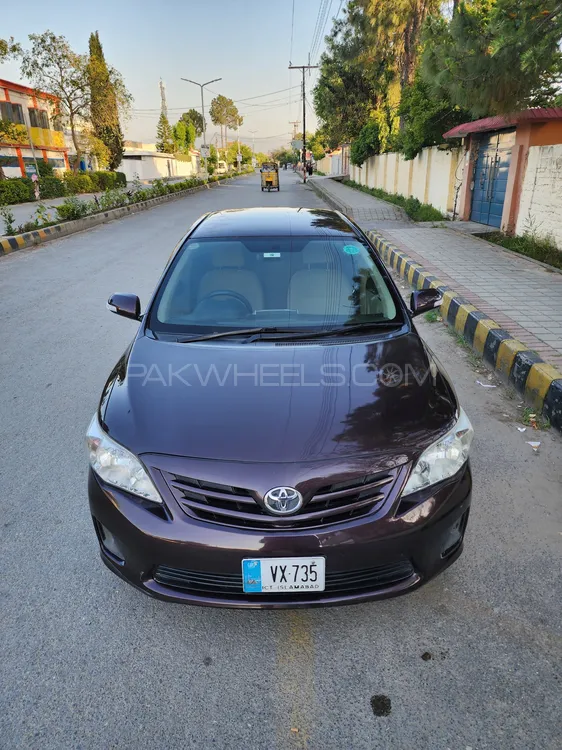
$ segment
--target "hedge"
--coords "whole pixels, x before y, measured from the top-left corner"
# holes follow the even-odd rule
[[[88,192],[98,192],[127,186],[126,174],[120,172],[98,171],[98,172],[79,173],[65,172],[62,178],[51,176],[44,176],[39,179],[41,200]],[[33,181],[29,178],[9,178],[0,181],[0,205],[8,205],[31,201],[35,200]]]
[[[32,181],[27,178],[9,178],[11,179],[0,180],[0,205],[6,205],[19,203],[34,200],[34,195],[32,187]]]
[[[59,178],[46,176],[40,179],[40,193],[41,199],[49,199],[58,197],[62,197],[66,195],[65,186],[64,182]],[[34,193],[32,199],[35,200]]]

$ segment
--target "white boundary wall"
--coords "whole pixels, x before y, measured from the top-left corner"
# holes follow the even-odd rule
[[[562,144],[542,146],[533,146],[529,148],[526,170],[522,185],[516,229],[516,234],[521,235],[527,232],[534,232],[543,237],[550,236],[562,250]]]
[[[370,157],[360,168],[350,164],[350,179],[362,185],[384,189],[388,193],[401,194],[407,197],[415,197],[423,203],[429,203],[444,213],[453,211],[456,190],[462,179],[462,149],[444,150],[438,147],[431,147],[423,150],[414,160],[406,161],[400,153],[387,153]]]

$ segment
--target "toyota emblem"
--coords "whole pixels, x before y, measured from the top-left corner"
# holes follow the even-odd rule
[[[264,497],[264,504],[267,511],[274,515],[287,515],[295,513],[302,507],[303,501],[303,496],[295,489],[291,487],[282,486],[273,488],[266,493]]]

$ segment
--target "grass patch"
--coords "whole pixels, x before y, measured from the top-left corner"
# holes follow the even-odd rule
[[[452,328],[447,327],[447,332],[454,338],[456,343],[463,349],[465,350],[468,360],[473,367],[478,368],[482,365],[482,360],[474,351],[472,347],[465,339],[462,334]]]
[[[531,426],[535,429],[540,430],[546,430],[551,427],[549,419],[544,417],[531,407],[524,407],[521,417],[522,424]]]
[[[424,317],[427,322],[432,323],[438,322],[442,320],[441,316],[438,311],[439,310],[435,309],[429,311],[425,313]]]
[[[321,176],[325,176],[325,173],[319,170],[315,170],[315,174]]]
[[[509,236],[499,232],[494,232],[482,235],[483,238],[493,243],[523,255],[550,265],[557,268],[562,269],[562,253],[550,238],[542,238],[532,234],[526,234],[519,237]]]
[[[370,188],[359,184],[351,180],[343,180],[343,183],[349,187],[360,190],[375,197],[403,208],[407,215],[415,221],[421,222],[430,221],[442,221],[448,219],[440,211],[431,205],[422,203],[417,199],[412,197],[406,198],[404,195],[387,193],[385,190],[378,188]]]

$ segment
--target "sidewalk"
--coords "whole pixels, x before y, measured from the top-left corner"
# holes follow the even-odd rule
[[[541,359],[562,371],[562,275],[481,239],[445,228],[429,226],[425,223],[417,224],[404,216],[401,209],[362,192],[326,178],[312,178],[315,185],[342,206],[342,210],[356,220],[363,229],[373,231],[422,267],[424,271],[438,279],[526,346],[540,355]]]

